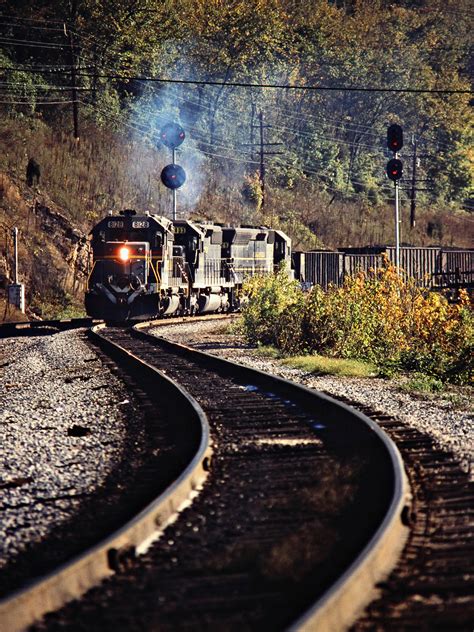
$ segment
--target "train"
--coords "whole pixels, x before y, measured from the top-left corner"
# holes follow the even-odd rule
[[[92,263],[85,294],[85,307],[88,315],[93,318],[119,322],[144,320],[173,315],[187,315],[234,311],[239,308],[241,299],[239,291],[245,278],[253,275],[270,273],[281,267],[287,269],[289,275],[293,274],[291,262],[291,240],[284,232],[263,226],[229,226],[183,219],[175,220],[149,213],[139,214],[130,208],[116,213],[112,212],[92,228],[91,235]]]

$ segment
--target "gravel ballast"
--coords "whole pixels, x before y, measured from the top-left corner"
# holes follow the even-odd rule
[[[102,360],[84,340],[85,333],[75,330],[48,336],[7,339],[0,341],[0,424],[2,435],[0,447],[0,505],[2,513],[0,532],[0,592],[8,591],[7,580],[8,572],[25,550],[43,542],[67,522],[74,524],[82,507],[106,482],[117,469],[127,468],[125,454],[130,436],[130,425],[127,421],[135,405],[126,385],[105,366]],[[145,440],[139,429],[133,434],[135,451],[144,450]]]
[[[296,368],[285,366],[277,361],[264,357],[246,344],[242,337],[221,333],[226,326],[214,320],[188,323],[168,325],[155,328],[152,333],[263,371],[277,375],[334,396],[348,398],[363,405],[369,406],[380,412],[394,416],[409,425],[432,436],[441,448],[452,451],[460,460],[463,468],[474,478],[474,428],[472,411],[461,410],[448,399],[439,394],[433,399],[402,391],[395,382],[379,378],[359,378],[332,376],[317,376]],[[468,394],[463,398],[468,404]]]

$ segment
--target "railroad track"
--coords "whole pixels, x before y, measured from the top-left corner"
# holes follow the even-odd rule
[[[2,572],[2,588],[7,581],[11,591],[20,584],[27,585],[6,596],[4,590],[0,604],[0,630],[23,630],[47,611],[57,609],[70,599],[79,596],[91,586],[131,562],[139,547],[144,547],[148,538],[157,534],[158,518],[162,526],[200,485],[206,477],[205,464],[210,454],[206,419],[194,401],[176,385],[153,369],[124,352],[121,358],[116,357],[119,351],[115,348],[115,356],[121,367],[121,378],[129,384],[138,400],[144,419],[137,417],[136,422],[143,423],[148,449],[147,456],[138,458],[137,464],[125,469],[130,477],[126,482],[113,475],[104,490],[100,489],[83,507],[83,511],[93,513],[93,517],[78,515],[75,525],[65,524],[57,534],[54,530],[48,538],[48,546],[25,552],[6,573]],[[25,576],[29,568],[47,574],[37,578]],[[131,463],[137,460],[132,445],[127,455]],[[166,398],[167,406],[156,398],[158,392]],[[54,560],[62,565],[52,570],[51,565]],[[48,327],[48,334],[55,333]]]
[[[179,381],[200,404],[211,426],[214,452],[209,478],[202,492],[166,531],[160,543],[143,556],[141,563],[133,563],[133,552],[141,540],[152,537],[158,523],[163,526],[168,518],[154,506],[148,514],[148,528],[134,539],[123,530],[118,546],[110,540],[98,548],[100,561],[96,565],[91,556],[88,570],[95,578],[83,577],[62,600],[78,594],[109,572],[111,558],[124,564],[114,563],[116,575],[81,601],[47,617],[36,629],[121,629],[146,629],[155,624],[165,630],[206,628],[245,629],[281,629],[298,620],[302,612],[308,612],[296,627],[317,626],[321,629],[337,629],[353,620],[355,613],[372,598],[374,580],[383,578],[394,563],[406,534],[401,517],[406,514],[406,490],[397,452],[370,420],[324,396],[281,380],[133,332],[113,328],[102,331],[101,346],[134,362],[132,355]],[[207,456],[196,459],[201,470],[208,469]],[[166,502],[174,509],[178,503],[171,493]],[[170,397],[158,392],[158,399],[165,403]]]
[[[50,335],[64,330],[87,327],[91,327],[99,322],[87,317],[86,318],[64,319],[60,319],[36,321],[13,322],[0,324],[0,339],[9,337],[28,336]]]
[[[448,631],[461,630],[471,632],[474,628],[474,568],[472,562],[474,527],[474,485],[472,471],[451,452],[438,446],[433,438],[397,418],[354,400],[337,395],[339,400],[369,416],[390,436],[400,450],[409,479],[412,493],[412,507],[405,517],[410,526],[410,532],[406,546],[393,572],[385,582],[379,583],[380,595],[352,628],[353,632],[380,630],[397,632],[401,630]],[[207,341],[206,346],[213,345]]]
[[[352,632],[416,630],[430,632],[434,630],[471,632],[474,628],[474,568],[473,564],[474,520],[474,482],[453,454],[439,449],[432,438],[407,425],[393,417],[349,399],[344,399],[347,404],[370,416],[395,442],[401,453],[410,484],[412,503],[407,519],[410,526],[408,541],[398,562],[388,579],[380,584],[381,595],[369,606],[361,619],[351,628]]]
[[[354,632],[377,629],[384,630],[472,630],[474,599],[469,587],[474,579],[471,565],[472,549],[473,485],[451,455],[437,450],[430,438],[405,425],[394,418],[350,400],[345,400],[347,404],[357,408],[375,420],[393,439],[399,447],[406,465],[413,495],[412,508],[404,510],[403,519],[411,527],[407,545],[394,571],[386,581],[379,582],[377,587],[381,597],[372,603],[365,614],[353,627]],[[368,600],[367,595],[353,595],[351,588],[357,575],[352,574],[353,581],[345,577],[322,597],[291,629],[305,628],[325,630],[335,610],[348,608],[352,613],[358,599],[359,605]],[[72,611],[66,609],[63,620],[74,629],[75,622],[82,618],[83,612],[79,607]],[[176,614],[176,606],[166,605],[161,596],[160,616],[171,619]],[[175,544],[164,546],[170,549],[162,554],[161,563],[174,565],[171,557]],[[54,629],[59,620],[54,615],[46,626]],[[86,608],[98,608],[102,597],[98,597],[98,602],[86,604]],[[148,568],[155,568],[155,560],[143,559]],[[139,578],[138,566],[136,580],[146,584],[151,578]],[[175,575],[171,587],[182,586]],[[340,629],[344,622],[335,620],[334,629]],[[127,583],[127,574],[118,577]],[[197,525],[202,514],[197,510]],[[182,516],[191,524],[192,517]],[[123,614],[123,621],[130,615]],[[111,617],[111,628],[115,620]],[[365,581],[359,579],[359,585]]]

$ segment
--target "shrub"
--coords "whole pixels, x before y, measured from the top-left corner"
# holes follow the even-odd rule
[[[252,279],[244,287],[250,300],[244,310],[244,330],[250,343],[275,344],[284,354],[317,353],[333,357],[358,359],[373,362],[383,374],[389,375],[398,370],[409,370],[452,382],[467,383],[472,379],[474,339],[474,319],[468,296],[461,291],[460,303],[451,306],[443,295],[428,292],[416,285],[413,279],[406,279],[387,263],[384,268],[366,274],[361,272],[346,279],[342,287],[331,287],[325,292],[318,285],[306,294],[280,270],[277,275]]]
[[[248,298],[248,302],[243,305],[243,328],[244,334],[250,343],[255,344],[275,345],[285,350],[285,345],[290,343],[285,327],[290,328],[295,339],[299,340],[301,336],[298,325],[300,312],[303,308],[304,302],[304,295],[300,290],[297,282],[290,279],[284,269],[280,268],[276,274],[255,276],[248,279],[244,284],[242,292]]]

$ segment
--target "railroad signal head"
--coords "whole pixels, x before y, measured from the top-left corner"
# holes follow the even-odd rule
[[[398,159],[392,159],[387,162],[386,170],[388,178],[393,181],[397,181],[401,179],[403,175],[403,163]]]
[[[169,164],[162,169],[161,176],[161,180],[165,186],[171,189],[177,189],[181,187],[184,183],[186,179],[186,174],[184,170],[181,166],[174,164]]]
[[[403,146],[403,131],[401,126],[397,124],[393,124],[387,128],[387,146],[391,151],[396,152],[400,151]]]
[[[185,138],[185,133],[183,129],[180,125],[171,122],[164,125],[160,132],[160,138],[164,145],[172,149],[174,149],[181,145]]]

